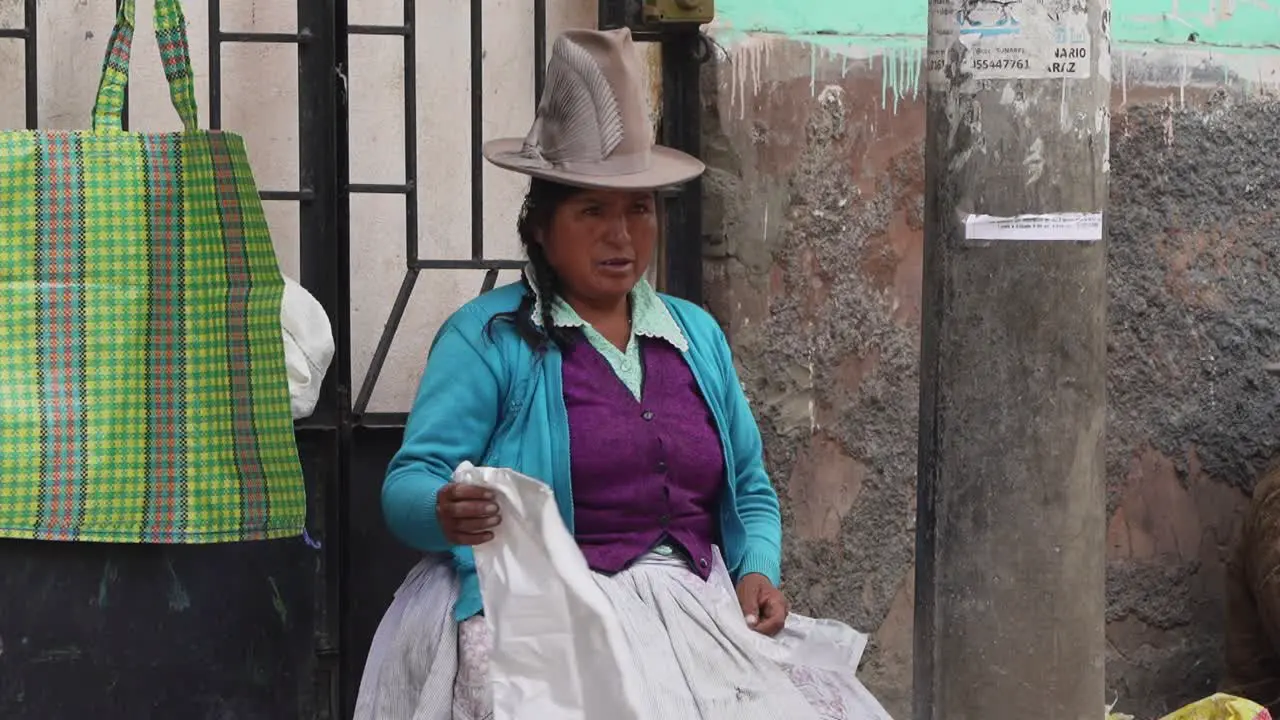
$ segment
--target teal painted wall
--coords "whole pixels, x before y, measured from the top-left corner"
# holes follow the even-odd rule
[[[1192,32],[1196,33],[1195,43],[1231,47],[1280,50],[1280,3],[1275,0],[1116,0],[1113,4],[1113,36],[1122,43],[1188,43]],[[1173,14],[1169,5],[1176,5],[1178,12]]]
[[[928,0],[716,0],[717,21],[735,30],[754,32],[762,31],[790,35],[827,35],[881,37],[904,36],[925,37]]]
[[[1122,44],[1194,44],[1253,50],[1280,50],[1280,0],[1113,0],[1113,40]],[[789,35],[882,38],[924,38],[927,21],[927,0],[717,0],[717,21],[732,31],[767,32]]]

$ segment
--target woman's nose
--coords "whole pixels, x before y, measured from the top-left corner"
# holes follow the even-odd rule
[[[610,240],[619,243],[630,243],[629,225],[625,214],[618,214],[610,217],[608,237]]]

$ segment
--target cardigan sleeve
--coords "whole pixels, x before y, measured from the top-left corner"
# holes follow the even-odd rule
[[[440,332],[433,344],[421,382],[407,421],[402,446],[390,462],[382,490],[382,504],[384,517],[391,532],[403,542],[421,551],[442,552],[450,549],[436,516],[436,499],[438,491],[451,480],[453,472],[464,460],[479,464],[498,423],[502,393],[500,368],[496,353],[483,352],[477,346],[484,341],[481,332],[467,333],[452,318]]]
[[[780,584],[782,528],[779,498],[764,467],[762,438],[736,370],[727,339],[717,326],[715,330],[724,384],[722,400],[732,449],[737,510],[746,531],[746,541],[741,563],[735,570],[735,581],[748,574],[757,573],[764,575],[776,586]]]

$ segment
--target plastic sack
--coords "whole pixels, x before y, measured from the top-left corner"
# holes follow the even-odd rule
[[[490,676],[494,694],[493,720],[641,720],[637,691],[623,633],[606,597],[593,580],[589,567],[560,517],[550,486],[505,468],[478,468],[465,462],[455,470],[453,481],[482,486],[494,492],[503,518],[493,540],[473,548],[486,619],[493,634],[494,648],[490,658]]]
[[[1166,716],[1161,720],[1272,720],[1267,708],[1245,699],[1225,694],[1217,694],[1186,706]]]
[[[1164,717],[1160,720],[1273,720],[1267,708],[1245,699],[1220,693],[1186,706]],[[1112,712],[1109,705],[1106,720],[1134,720],[1134,716],[1122,713]]]
[[[331,325],[323,307],[316,298],[295,281],[286,276],[280,314],[292,417],[296,420],[310,416],[314,411],[323,381],[335,352],[335,346]]]

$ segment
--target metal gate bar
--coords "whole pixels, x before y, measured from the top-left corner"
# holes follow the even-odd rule
[[[299,424],[300,429],[337,429],[343,401],[337,396],[348,372],[349,323],[346,318],[350,282],[346,272],[346,236],[337,236],[337,183],[335,177],[337,150],[335,123],[341,64],[334,64],[337,50],[333,20],[342,2],[338,0],[297,0],[296,33],[273,32],[230,32],[221,30],[221,0],[208,0],[209,87],[208,108],[210,129],[222,130],[223,90],[222,51],[224,44],[296,44],[298,61],[298,163],[299,187],[295,189],[259,189],[262,201],[298,203],[301,282],[324,306],[333,324],[337,351],[315,414]]]
[[[482,91],[483,77],[483,0],[470,0],[470,86],[471,102],[470,107],[471,139],[471,260],[478,260],[484,256],[484,229],[482,220],[484,200],[484,162],[481,150],[481,139],[478,134],[482,128],[483,110],[483,95]]]
[[[701,119],[700,66],[708,57],[708,40],[695,28],[681,29],[666,37],[662,44],[662,91],[663,95],[662,138],[664,144],[697,157],[701,157]],[[702,223],[702,186],[700,177],[682,186],[664,202],[664,291],[700,304],[703,297],[702,249],[704,245]]]
[[[417,90],[415,0],[404,0],[404,23],[399,26],[346,25],[346,1],[340,2],[336,24],[339,29],[338,64],[346,72],[350,35],[399,35],[404,37],[405,182],[401,184],[375,184],[350,182],[349,109],[344,105],[339,107],[336,122],[338,161],[336,176],[343,190],[339,198],[337,231],[346,247],[350,241],[351,197],[362,194],[395,194],[405,196],[405,268],[399,288],[344,427],[348,460],[343,469],[342,488],[330,496],[340,507],[343,547],[337,570],[342,579],[342,680],[335,711],[350,717],[371,638],[395,590],[419,555],[392,537],[381,520],[380,489],[386,465],[400,443],[406,412],[370,413],[367,407],[422,271],[484,270],[481,293],[494,287],[499,270],[522,268],[523,260],[485,258],[482,138],[483,104],[483,29],[482,0],[473,0],[468,7],[470,24],[469,73],[472,92],[469,117],[471,140],[469,163],[472,171],[470,201],[472,229],[469,257],[458,259],[425,258],[422,253],[418,199]],[[547,0],[533,0],[535,100],[541,97],[546,51]],[[359,561],[369,557],[379,558],[377,564]]]
[[[0,39],[17,39],[24,42],[24,82],[25,121],[27,129],[34,130],[38,125],[38,78],[37,73],[38,51],[37,10],[37,0],[24,0],[24,25],[19,28],[0,28]]]
[[[318,562],[314,566],[312,609],[315,665],[313,671],[315,717],[327,719],[341,717],[342,691],[340,653],[345,555],[342,535],[347,523],[342,499],[350,472],[349,385],[350,369],[350,285],[347,235],[339,232],[337,169],[340,145],[337,141],[338,97],[343,61],[339,59],[335,19],[346,12],[346,0],[297,0],[295,33],[223,31],[220,0],[208,0],[209,90],[208,105],[210,129],[222,129],[223,91],[222,52],[224,44],[296,44],[298,65],[298,187],[294,189],[259,189],[262,201],[298,203],[300,283],[320,301],[331,321],[336,350],[313,415],[297,424],[299,450],[307,480],[309,534],[320,542]]]
[[[426,270],[486,270],[481,293],[493,288],[499,271],[521,269],[524,260],[486,259],[483,232],[484,197],[482,144],[483,100],[482,86],[483,28],[482,0],[470,0],[471,158],[471,257],[467,259],[422,259],[417,234],[416,147],[412,139],[416,125],[406,122],[406,183],[402,185],[349,185],[349,192],[386,192],[406,195],[406,271],[351,411],[359,425],[367,427],[402,427],[407,413],[368,413],[368,406],[421,271]],[[700,108],[699,66],[706,58],[706,40],[696,28],[642,29],[634,32],[637,41],[662,41],[664,102],[663,139],[666,145],[700,156]],[[664,275],[666,291],[699,302],[702,296],[701,244],[701,184],[696,180],[671,193],[664,193],[665,236],[674,240],[666,244]],[[412,0],[405,0],[405,27],[350,27],[348,34],[389,34],[402,31],[406,37],[405,90],[407,100],[413,101],[417,70],[410,61],[414,36]],[[546,0],[534,0],[535,103],[541,99],[546,52]],[[639,4],[607,0],[600,0],[599,15],[601,28],[638,25]],[[406,106],[406,118],[416,119],[416,101],[412,107]]]
[[[410,260],[417,257],[419,237],[419,214],[417,156],[417,136],[416,10],[414,0],[403,0],[403,24],[399,26],[348,25],[344,45],[354,36],[381,36],[398,35],[403,37],[404,76],[403,80],[404,148],[404,182],[399,184],[373,183],[350,183],[349,168],[344,169],[343,182],[346,188],[342,202],[349,208],[351,196],[365,194],[393,194],[403,196],[405,204],[405,257]],[[357,421],[363,413],[371,396],[376,375],[381,370],[416,283],[418,272],[410,264],[403,278],[387,323],[361,387],[352,412]],[[349,145],[349,137],[345,134],[338,139],[344,146]],[[350,229],[348,222],[340,231],[349,235]]]
[[[406,37],[405,57],[406,183],[402,185],[348,185],[348,196],[363,190],[406,194],[406,270],[355,401],[352,412],[358,425],[366,427],[401,427],[406,419],[406,412],[367,413],[368,405],[422,270],[486,270],[480,291],[485,292],[494,288],[499,270],[515,270],[523,267],[525,261],[518,259],[490,259],[485,257],[484,228],[484,162],[481,150],[484,112],[483,99],[483,0],[469,0],[470,44],[469,70],[471,94],[470,111],[471,146],[470,152],[471,184],[470,204],[471,224],[471,257],[467,259],[431,259],[422,257],[418,232],[416,124],[416,69],[413,51],[415,36],[413,0],[404,0],[405,26],[399,29]],[[546,0],[534,0],[535,103],[541,96],[546,50]],[[373,34],[390,34],[390,28],[354,26],[348,29],[348,35]]]

